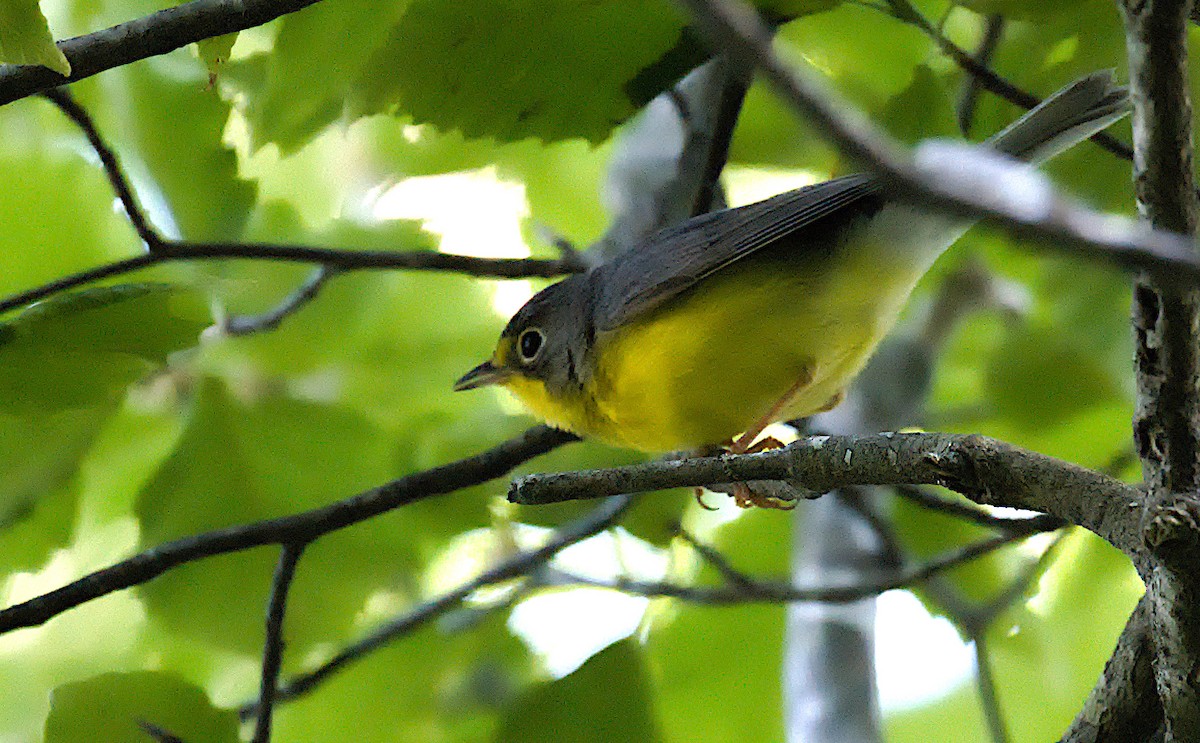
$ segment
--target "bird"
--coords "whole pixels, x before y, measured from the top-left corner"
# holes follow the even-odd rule
[[[664,230],[585,273],[572,275],[537,292],[506,324],[490,357],[457,380],[455,391],[497,385],[508,389],[536,416],[552,426],[613,445],[649,453],[723,450],[739,454],[778,442],[754,443],[767,425],[831,410],[897,319],[919,278],[973,223],[887,197],[879,178],[858,173],[793,190],[753,204],[708,213]],[[1128,113],[1128,95],[1107,70],[1086,76],[1061,89],[984,143],[995,153],[1036,165],[1098,132]],[[743,490],[733,495],[740,506],[773,505]]]

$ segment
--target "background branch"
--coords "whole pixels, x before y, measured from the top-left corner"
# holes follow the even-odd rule
[[[539,426],[479,454],[404,477],[324,507],[296,514],[203,533],[157,546],[125,560],[87,575],[65,586],[0,611],[0,634],[23,627],[36,626],[74,607],[105,595],[146,582],[177,566],[204,558],[271,544],[306,542],[404,505],[497,478],[526,461],[576,439],[573,435],[543,426]]]
[[[554,558],[561,551],[617,524],[634,501],[630,496],[618,496],[608,500],[586,515],[561,527],[540,547],[515,554],[459,587],[421,604],[375,630],[360,640],[348,646],[314,669],[289,679],[278,691],[278,701],[289,701],[309,693],[337,673],[390,642],[403,637],[456,606],[478,589],[531,574]],[[253,718],[258,708],[255,703],[247,703],[238,709],[242,720]]]
[[[287,596],[294,576],[297,563],[304,550],[306,542],[283,544],[273,579],[267,615],[259,697],[257,705],[257,720],[251,743],[266,743],[270,740],[273,708],[284,648],[283,630]]]

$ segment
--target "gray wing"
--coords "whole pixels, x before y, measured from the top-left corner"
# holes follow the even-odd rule
[[[710,213],[657,233],[649,242],[629,250],[597,269],[599,293],[595,307],[596,327],[601,330],[609,330],[666,302],[715,272],[824,218],[840,214],[848,217],[873,211],[881,205],[879,181],[867,175],[851,175],[788,192],[747,206]]]

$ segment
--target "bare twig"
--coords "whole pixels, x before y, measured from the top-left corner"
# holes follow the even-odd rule
[[[973,504],[969,505],[937,495],[917,486],[901,485],[895,488],[896,494],[928,510],[939,512],[969,521],[985,527],[1016,531],[1027,530],[1037,517],[994,515]]]
[[[993,743],[1007,743],[1010,739],[1004,720],[997,693],[996,686],[987,649],[986,632],[981,632],[973,636],[977,686],[983,711]]]
[[[273,708],[284,648],[283,627],[287,596],[294,576],[296,565],[307,543],[287,543],[282,546],[273,580],[267,616],[259,698],[257,705],[257,721],[251,743],[266,743],[270,740]]]
[[[847,603],[871,597],[890,590],[914,587],[943,572],[964,564],[1029,536],[1025,534],[1001,534],[956,549],[916,567],[892,573],[880,580],[842,586],[796,587],[786,580],[753,578],[746,582],[713,587],[682,585],[665,581],[641,581],[624,578],[605,580],[565,573],[570,581],[581,585],[611,589],[639,596],[676,598],[698,604],[719,606],[749,603],[779,603],[802,602]]]
[[[295,313],[314,300],[327,281],[336,275],[337,271],[325,265],[316,268],[304,282],[276,306],[265,312],[255,315],[233,316],[225,318],[220,324],[221,329],[226,335],[239,336],[273,330],[279,327],[283,320]]]
[[[90,115],[85,109],[76,102],[66,87],[46,89],[41,94],[61,110],[84,134],[100,161],[103,170],[135,231],[147,246],[152,246],[161,239],[149,223],[135,198],[128,178],[121,167],[114,151],[104,140]]]
[[[976,59],[948,38],[939,27],[931,24],[909,0],[886,0],[894,17],[917,28],[928,36],[947,56],[975,79],[981,87],[1014,104],[1030,110],[1041,102],[1038,97],[1022,89],[993,71],[984,63]],[[1132,148],[1106,133],[1102,132],[1092,136],[1092,141],[1124,160],[1132,160]]]
[[[407,504],[497,478],[526,461],[576,439],[573,435],[543,426],[539,426],[479,454],[404,477],[327,506],[296,514],[207,532],[160,545],[120,562],[89,574],[67,585],[0,611],[0,634],[23,627],[36,626],[74,607],[105,595],[144,583],[182,564],[217,555],[240,551],[258,546],[309,541]]]
[[[734,567],[724,555],[714,548],[701,542],[685,530],[680,530],[678,536],[695,551],[705,562],[711,566],[730,584],[744,586],[749,586],[753,584],[753,580],[750,576]]]
[[[294,677],[278,690],[278,701],[287,701],[305,695],[336,673],[389,642],[407,635],[455,606],[480,588],[531,574],[537,568],[547,563],[564,549],[616,525],[633,501],[630,496],[620,496],[610,499],[585,516],[560,528],[540,547],[513,555],[458,588],[423,603],[378,628],[365,637],[345,648],[315,669]],[[258,707],[254,702],[240,707],[239,713],[243,720],[253,718]]]
[[[58,42],[59,47],[71,65],[71,76],[65,77],[42,66],[30,65],[0,65],[0,106],[44,90],[87,78],[100,72],[154,56],[165,54],[201,40],[240,31],[257,26],[314,4],[318,0],[194,0],[93,33]]]
[[[963,83],[956,111],[956,116],[960,131],[964,137],[970,137],[976,107],[982,85],[980,77],[975,74],[968,74]],[[983,37],[977,50],[971,57],[983,70],[990,70],[991,60],[999,46],[1005,24],[1004,18],[996,13],[987,17]]]

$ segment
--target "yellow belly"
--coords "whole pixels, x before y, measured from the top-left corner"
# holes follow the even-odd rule
[[[820,411],[847,386],[893,323],[920,273],[899,271],[879,277],[877,251],[858,251],[845,263],[830,273],[825,265],[809,265],[807,272],[774,260],[746,260],[725,269],[636,322],[596,338],[597,369],[579,399],[551,400],[539,382],[521,379],[508,385],[529,408],[552,424],[608,443],[649,452],[680,450],[722,443],[755,424],[802,378],[812,378],[773,419],[788,420]]]

